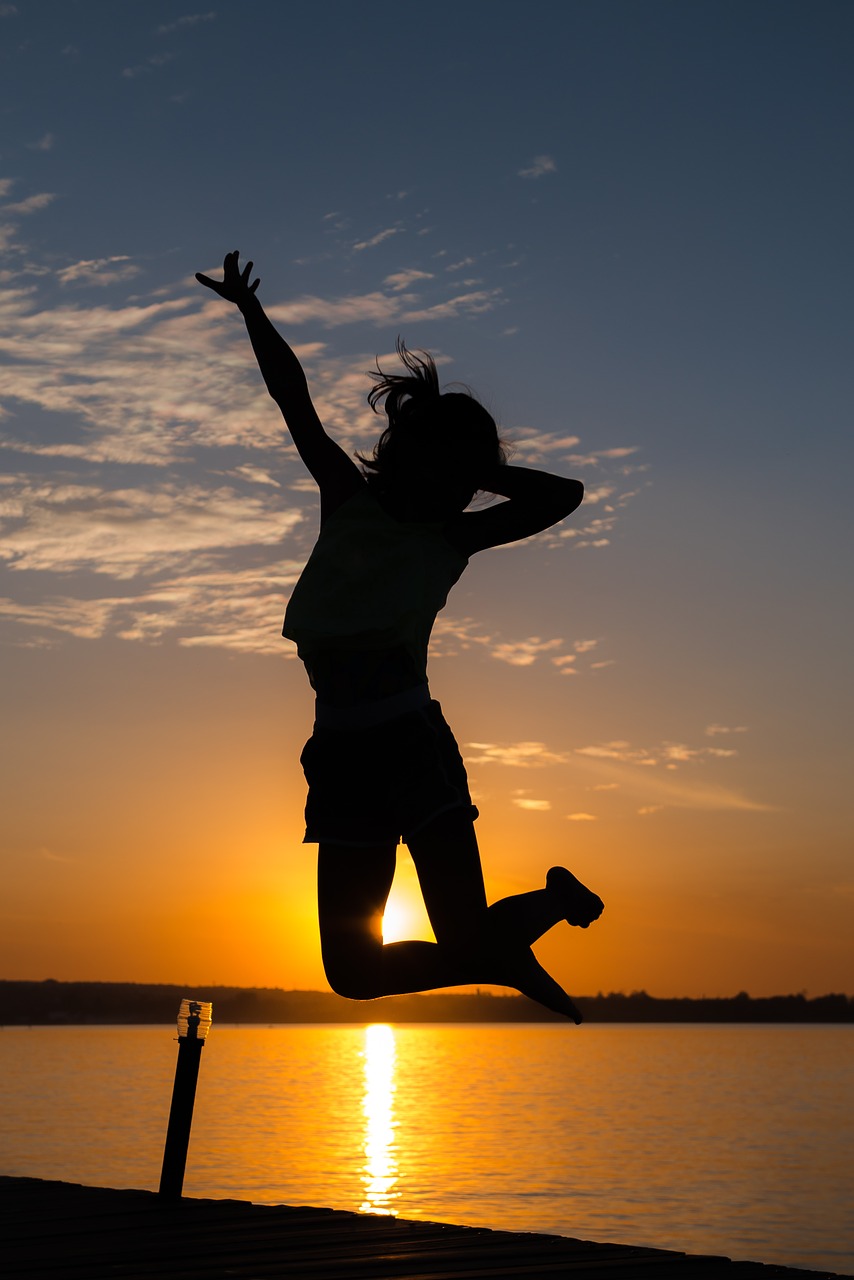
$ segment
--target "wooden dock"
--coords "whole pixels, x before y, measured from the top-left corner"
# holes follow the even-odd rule
[[[559,1276],[575,1280],[722,1280],[814,1280],[834,1274],[621,1245],[593,1243],[564,1237],[473,1228],[306,1207],[264,1206],[231,1200],[185,1199],[169,1202],[148,1191],[102,1189],[27,1178],[0,1177],[0,1274],[7,1280],[265,1280],[480,1280]]]

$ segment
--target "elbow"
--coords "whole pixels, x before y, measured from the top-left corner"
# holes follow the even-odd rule
[[[552,476],[550,486],[541,493],[538,508],[538,515],[543,522],[542,527],[546,528],[554,526],[569,517],[581,505],[584,495],[584,486],[580,481],[564,477]]]
[[[564,519],[574,512],[582,503],[584,496],[584,486],[581,481],[567,478],[563,480],[563,509],[560,519]]]
[[[361,1001],[374,1000],[390,993],[381,978],[381,967],[378,953],[382,948],[373,948],[374,954],[365,956],[354,952],[344,953],[329,944],[321,946],[324,971],[329,985],[334,993],[348,1000]]]

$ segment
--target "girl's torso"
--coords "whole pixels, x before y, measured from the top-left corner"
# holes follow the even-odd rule
[[[295,641],[319,700],[332,707],[346,707],[387,699],[427,683],[427,646],[435,618],[467,564],[467,557],[447,540],[442,523],[398,520],[383,508],[367,484],[327,517],[311,556],[293,592],[285,616],[283,634]]]

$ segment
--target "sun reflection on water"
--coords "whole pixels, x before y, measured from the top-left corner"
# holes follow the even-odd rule
[[[365,1028],[365,1041],[362,1053],[364,1064],[364,1092],[361,1109],[365,1118],[364,1141],[365,1162],[362,1168],[364,1199],[359,1208],[361,1212],[394,1215],[397,1211],[395,1203],[400,1197],[400,1192],[394,1189],[397,1183],[398,1167],[396,1155],[394,1107],[396,1046],[393,1027],[383,1024],[373,1024]]]

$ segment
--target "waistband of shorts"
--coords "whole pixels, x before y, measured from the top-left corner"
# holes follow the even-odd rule
[[[341,730],[368,728],[385,723],[409,712],[426,707],[432,701],[428,684],[419,684],[385,698],[359,703],[351,707],[340,708],[315,700],[315,727]]]

